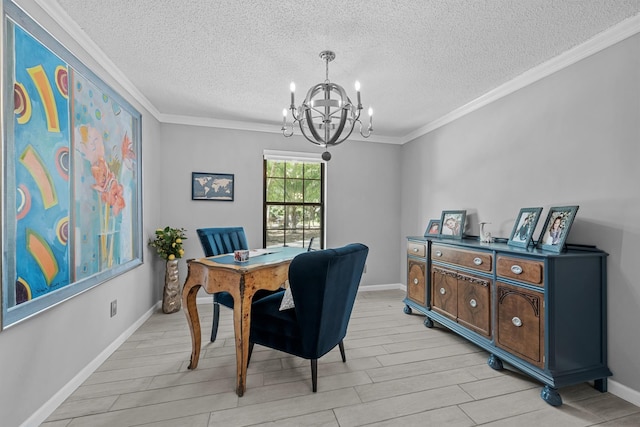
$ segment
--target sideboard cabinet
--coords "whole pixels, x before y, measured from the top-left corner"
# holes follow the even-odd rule
[[[596,389],[606,391],[608,377],[611,373],[607,366],[606,330],[606,253],[593,247],[571,247],[559,254],[546,252],[536,248],[516,248],[503,243],[481,243],[476,239],[455,240],[416,236],[407,239],[407,295],[405,299],[405,313],[410,314],[415,311],[426,316],[425,326],[434,327],[434,321],[466,338],[490,353],[488,364],[497,371],[503,368],[503,361],[544,383],[541,396],[549,405],[558,406],[563,403],[558,388],[592,380]]]

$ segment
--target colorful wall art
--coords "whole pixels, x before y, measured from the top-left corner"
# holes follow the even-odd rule
[[[11,2],[4,0],[3,8],[7,36],[4,41],[3,131],[2,211],[5,219],[2,229],[2,327],[19,321],[140,264],[142,260],[141,240],[140,114]]]

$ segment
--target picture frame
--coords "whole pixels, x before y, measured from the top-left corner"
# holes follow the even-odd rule
[[[438,236],[440,233],[440,219],[431,219],[429,222],[424,234],[425,237],[430,236]]]
[[[440,231],[439,238],[458,239],[462,239],[464,232],[466,217],[466,210],[446,210],[442,212],[440,223]]]
[[[235,181],[234,174],[220,173],[192,172],[192,200],[221,201],[234,201],[234,185]]]
[[[507,244],[511,246],[527,248],[531,244],[533,235],[540,217],[543,207],[532,207],[530,208],[524,208],[520,209],[519,213],[515,220],[513,228],[509,238]]]
[[[557,253],[560,253],[564,248],[565,243],[571,227],[577,212],[580,206],[563,206],[561,207],[551,207],[540,235],[538,239],[538,245],[541,249]]]
[[[11,1],[3,4],[4,35],[1,47],[4,77],[2,88],[2,146],[0,182],[2,228],[0,248],[5,256],[0,270],[2,274],[0,329],[16,324],[141,265],[143,261],[141,140],[142,134],[141,113]]]

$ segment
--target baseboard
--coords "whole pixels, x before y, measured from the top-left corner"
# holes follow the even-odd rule
[[[394,283],[390,284],[385,284],[360,286],[357,291],[360,292],[379,291],[386,290],[393,290],[400,289],[398,290],[407,289],[400,283]]]
[[[632,389],[613,380],[609,379],[607,382],[607,388],[610,393],[624,400],[637,406],[640,406],[640,391]]]
[[[608,379],[607,382],[607,391],[612,394],[624,400],[637,406],[640,406],[640,391],[635,390],[623,385],[619,383],[614,380]],[[406,292],[406,285],[399,284],[400,288]]]
[[[28,427],[38,425],[42,423],[103,363],[162,305],[160,301],[155,305],[126,330],[92,361],[50,399],[24,422],[20,427]],[[640,406],[640,391],[635,390],[610,379],[607,382],[608,388],[608,392],[637,406]],[[388,284],[361,286],[359,292],[377,291],[399,289],[406,291],[406,286],[400,283]],[[211,302],[211,296],[197,298],[197,304],[205,304]]]
[[[22,423],[21,427],[27,427],[40,425],[83,383],[87,380],[92,373],[99,367],[147,320],[161,307],[161,301],[159,301],[133,324],[128,328],[93,360],[86,366],[70,381],[64,386],[51,398],[25,421]]]

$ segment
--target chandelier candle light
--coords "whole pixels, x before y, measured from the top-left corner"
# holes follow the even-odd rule
[[[328,151],[329,146],[335,146],[346,140],[352,133],[357,122],[360,126],[359,130],[362,137],[368,138],[373,131],[372,120],[373,110],[369,108],[369,123],[366,134],[363,130],[360,115],[362,108],[359,81],[354,82],[357,95],[357,104],[353,104],[343,87],[335,83],[331,83],[328,76],[329,62],[336,58],[334,52],[326,50],[320,53],[320,57],[326,62],[326,80],[322,83],[317,84],[309,89],[301,106],[295,107],[295,85],[292,81],[290,86],[291,94],[291,101],[289,109],[293,118],[292,123],[287,123],[288,114],[287,109],[283,109],[283,121],[281,129],[285,137],[293,136],[295,124],[298,123],[303,136],[312,143],[326,148],[321,157],[326,161],[331,160],[331,155]]]

